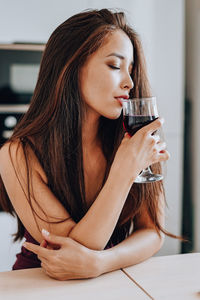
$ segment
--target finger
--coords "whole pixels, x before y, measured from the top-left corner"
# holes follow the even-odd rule
[[[164,119],[163,118],[159,118],[149,124],[143,127],[143,129],[147,132],[151,134],[155,132],[157,130],[163,125],[164,121]]]
[[[41,262],[41,267],[43,271],[45,274],[46,275],[50,276],[48,277],[54,277],[52,276],[51,275],[51,271],[49,269],[47,264],[43,262]]]
[[[65,243],[66,239],[65,237],[61,237],[61,236],[54,235],[50,233],[44,229],[42,229],[42,234],[46,241],[52,244],[59,245],[61,246],[62,245]]]
[[[38,259],[42,262],[45,263],[49,262],[49,259],[43,256],[43,257],[39,255],[37,255]]]
[[[46,240],[43,240],[40,244],[41,247],[47,248],[48,243],[47,242]]]
[[[24,247],[30,251],[41,257],[45,257],[49,255],[50,255],[52,250],[50,250],[46,248],[41,247],[37,245],[30,243],[26,242],[23,244],[23,248]]]
[[[44,270],[45,272],[48,271],[49,267],[48,266],[48,261],[46,260],[47,261],[43,260],[41,262],[41,266]]]
[[[63,277],[62,273],[56,271],[54,267],[53,270],[47,261],[47,263],[43,261],[42,263],[41,261],[41,265],[42,269],[46,275],[47,275],[52,278],[59,280],[63,280],[64,276]],[[64,274],[65,276],[66,279],[66,273]]]
[[[61,275],[55,274],[55,273],[48,270],[43,269],[46,275],[53,279],[58,280],[62,281],[61,280],[71,279],[73,278],[68,278],[64,279],[61,277],[59,276]]]

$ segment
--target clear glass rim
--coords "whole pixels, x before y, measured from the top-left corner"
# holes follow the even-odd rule
[[[151,97],[147,97],[135,98],[123,99],[122,102],[132,102],[147,101],[154,100],[155,102],[156,98],[157,97],[153,96]]]

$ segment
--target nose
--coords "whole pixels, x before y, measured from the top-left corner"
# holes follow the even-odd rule
[[[121,84],[121,88],[123,89],[127,89],[129,90],[133,88],[134,86],[133,80],[132,79],[129,73],[127,73],[125,77],[124,75],[124,77]]]

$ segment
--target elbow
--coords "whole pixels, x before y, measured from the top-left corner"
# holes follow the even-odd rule
[[[154,254],[158,252],[163,246],[165,239],[165,234],[161,231],[159,231],[155,229],[151,230],[153,229],[149,230],[151,231],[152,237],[152,245],[155,245],[153,246],[154,250]]]
[[[67,237],[84,246],[92,250],[99,251],[104,250],[105,246],[106,246],[105,241],[105,240],[102,241],[99,239],[94,238],[94,236],[89,234],[90,233],[80,230],[80,227],[76,225],[78,224],[73,222],[70,228],[68,228]],[[107,244],[107,241],[106,242]]]
[[[158,238],[158,251],[162,248],[165,240],[165,234],[164,233],[160,231],[158,234],[158,232],[156,233]]]
[[[91,250],[99,251],[104,250],[105,246],[101,244],[94,240],[94,238],[89,238],[89,236],[84,236],[84,235],[79,233],[77,234],[75,230],[73,230],[75,226],[73,226],[68,235],[68,237]]]

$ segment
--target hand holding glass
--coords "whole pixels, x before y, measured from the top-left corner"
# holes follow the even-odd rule
[[[129,134],[129,135],[133,136],[138,130],[147,125],[159,117],[156,102],[156,98],[154,97],[151,97],[147,98],[139,98],[123,100],[122,104],[123,106],[123,121],[125,129]],[[142,171],[137,177],[135,181],[135,183],[149,183],[162,180],[163,179],[163,175],[159,174],[153,174],[149,166],[146,169],[142,170]]]

